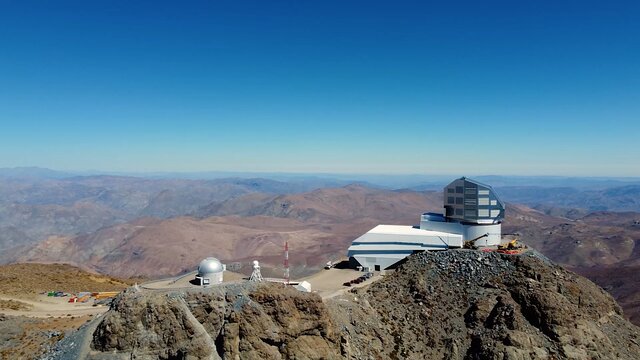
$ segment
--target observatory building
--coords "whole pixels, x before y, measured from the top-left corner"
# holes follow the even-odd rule
[[[217,258],[212,257],[208,257],[200,262],[198,266],[198,272],[195,278],[198,285],[202,286],[206,286],[218,284],[222,283],[223,279],[223,274],[227,267],[221,263]]]
[[[495,246],[500,244],[501,238],[501,224],[504,218],[505,207],[503,202],[498,198],[491,186],[463,177],[453,181],[444,188],[444,213],[426,213],[422,215],[418,226],[379,225],[353,241],[348,250],[348,256],[351,262],[356,262],[364,267],[368,267],[373,270],[384,270],[392,266],[412,253],[428,250],[445,250],[451,248],[463,248],[465,241],[474,241],[475,246]]]

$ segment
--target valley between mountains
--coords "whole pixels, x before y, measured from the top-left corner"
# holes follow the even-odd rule
[[[442,193],[437,191],[395,190],[382,189],[364,184],[342,186],[328,181],[302,182],[282,182],[260,179],[184,180],[159,180],[99,176],[35,181],[0,181],[0,246],[0,260],[5,263],[20,262],[67,263],[92,271],[115,276],[157,278],[192,271],[203,257],[216,256],[239,272],[249,273],[251,260],[260,260],[266,276],[281,276],[283,243],[289,242],[292,277],[301,277],[317,271],[327,262],[343,258],[350,242],[377,224],[417,224],[423,211],[441,211]],[[579,211],[567,212],[565,208],[535,206],[540,210],[525,205],[508,203],[503,233],[517,234],[522,241],[563,265],[592,279],[616,296],[632,321],[640,323],[639,284],[634,280],[633,269],[640,266],[640,214],[635,212]]]

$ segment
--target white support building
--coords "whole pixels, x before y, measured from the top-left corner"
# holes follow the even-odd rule
[[[195,278],[198,285],[203,286],[207,286],[219,284],[223,282],[223,274],[227,267],[216,258],[212,257],[208,257],[200,262],[198,268],[198,272]]]
[[[348,250],[348,257],[363,266],[375,270],[385,270],[413,253],[429,250],[446,250],[450,248],[462,248],[465,241],[473,241],[478,247],[499,245],[501,240],[501,223],[504,217],[504,204],[497,196],[490,186],[463,177],[455,180],[444,189],[444,214],[426,213],[421,216],[419,227],[391,225],[379,225],[353,241]]]
[[[362,267],[368,267],[372,270],[382,270],[387,268],[413,253],[428,250],[444,250],[451,247],[458,248],[463,246],[463,235],[421,229],[410,226],[388,225],[379,225],[353,241],[348,250],[348,256],[354,258]]]

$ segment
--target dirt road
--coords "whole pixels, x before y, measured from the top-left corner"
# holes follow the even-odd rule
[[[92,306],[93,302],[83,303],[68,303],[69,297],[49,297],[45,295],[38,295],[33,298],[27,299],[27,298],[3,295],[0,295],[0,300],[11,300],[23,303],[31,307],[27,310],[16,310],[4,309],[0,310],[1,314],[17,316],[37,317],[41,318],[54,317],[77,316],[90,315],[95,315],[103,313],[108,310],[108,306]]]

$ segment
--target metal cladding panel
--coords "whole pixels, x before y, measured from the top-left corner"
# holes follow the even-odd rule
[[[454,234],[429,231],[414,228],[407,226],[378,226],[369,232],[354,240],[348,251],[348,257],[353,258],[359,262],[362,266],[374,267],[374,265],[380,265],[381,269],[385,269],[415,252],[419,251],[436,250],[444,250],[448,248],[459,248],[463,246],[463,236],[459,234]],[[390,231],[386,233],[382,232],[386,229]]]
[[[464,229],[463,225],[457,222],[452,222],[428,221],[423,218],[420,224],[420,228],[425,230],[442,232],[461,235],[464,233]]]
[[[421,244],[423,246],[436,245],[440,246],[445,245],[445,246],[449,245],[447,240],[450,240],[448,236],[434,236],[426,234],[422,235],[408,235],[386,234],[369,234],[361,243],[368,243],[373,244],[381,242],[387,242],[391,241],[397,243]],[[355,242],[359,243],[361,242],[356,240]]]
[[[372,258],[373,257],[358,256],[354,256],[354,257],[362,267],[368,267],[374,269],[376,265],[380,266],[380,269],[386,269],[395,264],[407,256],[398,257],[388,256],[380,256]]]
[[[442,249],[446,249],[448,246],[440,244],[436,246],[432,246],[428,248],[420,244],[412,244],[394,243],[390,241],[390,242],[371,244],[353,244],[349,247],[348,251],[350,255],[358,253],[382,253],[386,252],[393,253],[406,253],[410,254],[414,251],[421,251],[428,250],[432,248]]]
[[[501,240],[501,224],[464,224],[456,222],[448,222],[447,223],[426,221],[424,219],[421,223],[421,228],[423,229],[444,232],[448,232],[462,235],[462,240],[467,241],[475,239],[483,235],[488,233],[490,236],[478,240],[474,243],[478,246],[490,246],[499,245]]]
[[[471,223],[500,223],[504,218],[504,203],[500,200],[491,186],[469,179],[463,177],[452,182],[444,188],[444,199],[445,215],[449,220]]]
[[[444,233],[440,232],[436,233],[429,231],[418,229],[411,229],[410,234],[406,233],[405,234],[391,233],[370,232],[366,233],[352,242],[350,250],[355,246],[361,247],[365,245],[372,248],[379,246],[395,245],[399,247],[406,245],[416,246],[423,249],[430,247],[461,247],[463,242],[461,234]]]

